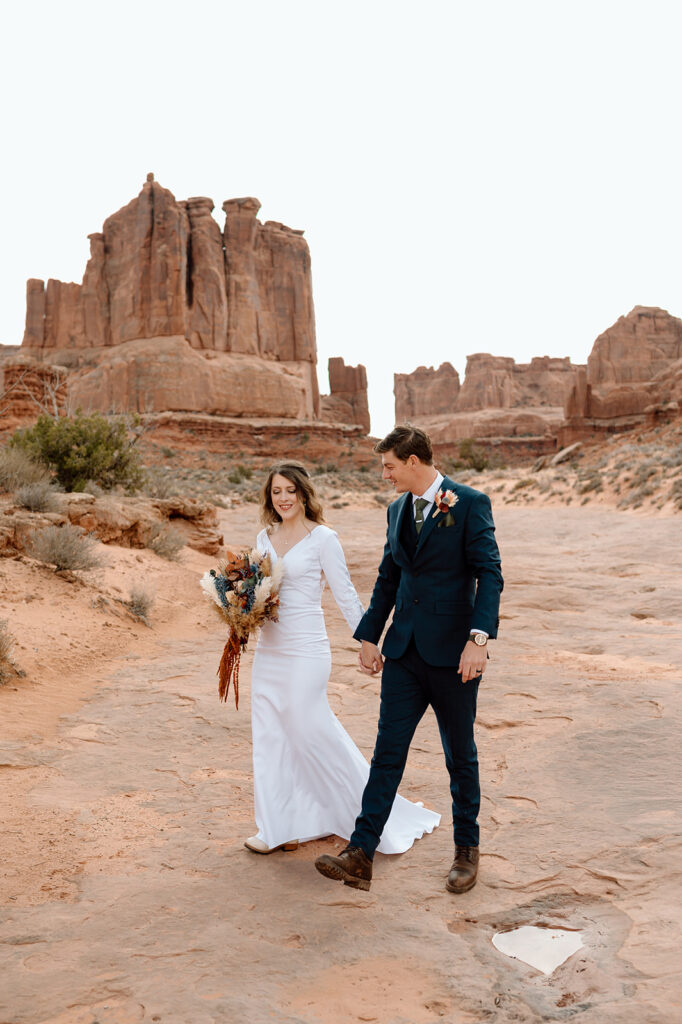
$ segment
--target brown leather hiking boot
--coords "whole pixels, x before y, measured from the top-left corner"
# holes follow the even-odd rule
[[[455,857],[446,884],[446,890],[459,894],[469,891],[476,883],[479,861],[479,847],[462,846],[456,845],[455,850]]]
[[[372,874],[372,862],[360,848],[347,846],[337,857],[322,855],[316,859],[315,866],[320,873],[332,879],[343,881],[345,885],[367,891],[370,889]]]

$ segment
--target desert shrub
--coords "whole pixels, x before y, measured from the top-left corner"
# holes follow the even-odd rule
[[[84,491],[92,495],[97,498],[101,497],[105,494],[105,490],[94,480],[89,480],[85,482]]]
[[[0,620],[0,685],[6,682],[13,674],[14,667],[11,655],[13,643],[13,638],[9,632],[6,620]]]
[[[534,488],[538,487],[536,480],[530,477],[527,477],[519,479],[512,488],[512,493],[523,489]]]
[[[670,490],[669,497],[675,504],[676,509],[682,510],[682,478],[680,478],[675,480]]]
[[[34,512],[44,512],[52,509],[56,506],[54,490],[48,481],[44,480],[25,484],[14,493],[14,499],[17,505]]]
[[[464,439],[459,444],[459,455],[457,461],[461,468],[470,468],[480,472],[489,466],[489,460],[485,452],[481,447],[476,445],[473,439]]]
[[[152,525],[148,533],[146,546],[159,556],[168,560],[176,560],[180,551],[185,543],[183,535],[176,529],[165,523],[157,523]]]
[[[675,448],[661,459],[661,465],[666,468],[672,468],[682,466],[682,444],[675,446]]]
[[[0,451],[0,491],[14,492],[21,487],[37,483],[49,481],[49,474],[45,466],[33,458],[26,452],[19,448],[13,447],[6,447]]]
[[[246,480],[250,480],[253,475],[253,470],[250,468],[240,463],[232,470],[227,474],[227,478],[230,483],[238,484]]]
[[[653,476],[658,473],[659,465],[657,461],[653,460],[646,460],[636,467],[633,477],[633,482],[632,486],[642,485]]]
[[[119,484],[129,490],[135,490],[142,484],[143,476],[138,454],[129,435],[127,423],[123,418],[106,418],[98,413],[87,416],[78,411],[75,416],[55,419],[46,415],[41,416],[33,427],[15,432],[9,444],[51,469],[62,486],[69,491],[83,491],[90,479],[107,490]]]
[[[125,603],[128,608],[135,617],[148,624],[149,614],[154,602],[153,596],[143,586],[136,585],[131,588],[129,600]]]
[[[474,439],[468,438],[459,442],[457,454],[445,459],[440,460],[448,473],[453,474],[469,469],[478,473],[487,468],[491,468],[491,462],[483,448],[475,444]],[[498,464],[495,468],[501,468]]]
[[[603,484],[601,475],[597,472],[593,471],[583,480],[578,488],[579,494],[587,494],[592,491],[599,491],[603,490]]]
[[[147,471],[143,487],[144,493],[152,497],[164,499],[178,494],[177,484],[172,475],[163,472],[157,469],[153,469]]]
[[[59,527],[49,526],[33,533],[28,548],[28,554],[44,563],[55,565],[56,570],[87,570],[101,566],[101,561],[96,552],[93,540],[70,523]]]

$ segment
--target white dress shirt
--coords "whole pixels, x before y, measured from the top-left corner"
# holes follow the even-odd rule
[[[434,506],[436,494],[441,487],[444,477],[442,473],[436,469],[436,476],[432,484],[426,490],[422,495],[412,494],[413,504],[413,515],[416,519],[416,502],[419,497],[430,503],[424,507],[423,514],[423,520],[426,521]],[[485,631],[472,626],[470,631],[483,634],[487,637],[490,635]]]

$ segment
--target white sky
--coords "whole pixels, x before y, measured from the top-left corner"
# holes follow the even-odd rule
[[[119,1],[115,4],[24,1],[5,12],[0,50],[3,226],[0,309],[0,344],[21,343],[28,276],[80,281],[89,251],[87,235],[140,191],[148,170],[177,196],[211,195],[222,227],[222,200],[252,194],[263,203],[260,216],[304,229],[312,254],[321,384],[327,392],[326,361],[333,354],[368,367],[373,433],[385,433],[393,424],[393,374],[448,360],[463,374],[467,354],[485,351],[523,361],[545,353],[584,362],[597,335],[636,304],[657,305],[682,315],[680,139],[680,3],[657,0],[478,0],[361,0]]]

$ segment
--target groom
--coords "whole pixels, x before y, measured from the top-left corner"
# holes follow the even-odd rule
[[[436,715],[450,778],[454,826],[455,858],[446,883],[449,892],[464,893],[475,885],[479,861],[477,817],[480,803],[477,753],[473,731],[479,682],[486,665],[488,638],[496,638],[500,595],[503,585],[490,502],[486,495],[443,476],[434,466],[431,443],[427,433],[409,424],[397,427],[374,447],[382,457],[383,479],[390,481],[401,496],[388,507],[387,540],[370,604],[354,635],[362,644],[359,663],[365,672],[375,675],[383,667],[378,735],[361,810],[348,845],[337,858],[325,854],[314,862],[322,874],[359,889],[370,889],[373,857],[392,807],[416,727],[430,703]],[[392,609],[395,613],[383,645],[384,663],[377,645]]]

